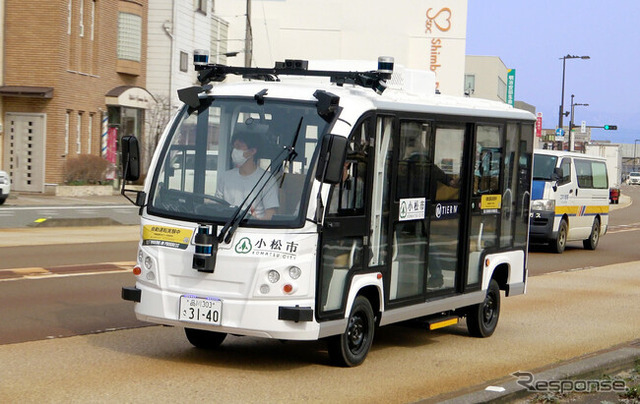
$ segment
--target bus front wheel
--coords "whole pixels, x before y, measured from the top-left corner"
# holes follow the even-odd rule
[[[568,232],[568,226],[567,221],[563,219],[560,224],[556,239],[551,241],[551,247],[552,251],[561,254],[565,249],[567,240]]]
[[[194,346],[198,348],[205,349],[214,349],[220,346],[226,337],[227,334],[225,333],[216,332],[189,328],[185,328],[185,334],[189,342]]]
[[[371,346],[374,335],[375,322],[375,318],[372,307],[368,299],[363,296],[357,296],[354,302],[348,320],[346,331],[342,334],[328,338],[328,346],[329,356],[332,363],[337,366],[348,367],[352,367],[360,365],[365,359]]]
[[[499,286],[496,280],[492,279],[489,285],[484,301],[478,305],[472,306],[467,314],[467,327],[470,335],[474,337],[482,338],[491,336],[494,332],[497,326],[500,310],[500,291]]]

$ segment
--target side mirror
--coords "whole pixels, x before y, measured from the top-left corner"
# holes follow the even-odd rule
[[[344,164],[347,152],[347,138],[341,136],[328,134],[323,137],[318,162],[318,166],[316,172],[316,179],[321,182],[328,184],[338,184],[342,180],[343,174]]]
[[[555,167],[553,172],[554,176],[553,179],[557,181],[558,181],[563,178],[563,169],[560,167]]]
[[[121,140],[121,162],[123,169],[123,179],[127,181],[135,181],[139,179],[140,175],[139,146],[137,138],[134,136],[124,136]]]
[[[562,180],[563,176],[563,169],[560,167],[555,167],[552,176],[552,180],[555,181],[555,182],[552,188],[553,188],[554,192],[556,192],[558,188],[558,183]]]

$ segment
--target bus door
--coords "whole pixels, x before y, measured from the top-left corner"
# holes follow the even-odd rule
[[[458,284],[458,276],[460,265],[458,248],[465,248],[459,242],[462,223],[461,194],[459,187],[463,166],[465,125],[435,125],[429,121],[401,120],[399,124],[399,136],[394,136],[395,162],[391,167],[393,181],[384,183],[391,196],[389,236],[390,273],[388,291],[389,303],[422,300],[432,294],[445,294],[453,292]]]
[[[369,224],[367,217],[370,195],[370,179],[369,168],[370,142],[368,121],[364,121],[354,131],[348,143],[348,149],[341,183],[332,186],[328,205],[326,209],[323,231],[321,236],[320,259],[317,293],[317,313],[321,319],[341,318],[344,313],[348,287],[353,274],[363,269],[368,256]]]

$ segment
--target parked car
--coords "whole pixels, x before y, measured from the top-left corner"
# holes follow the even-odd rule
[[[640,172],[630,172],[629,176],[627,180],[627,184],[632,185],[640,185]]]
[[[8,197],[10,192],[10,179],[8,174],[4,171],[0,171],[0,205],[3,204]]]

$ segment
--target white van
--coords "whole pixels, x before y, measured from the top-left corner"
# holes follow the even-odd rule
[[[609,203],[609,192],[606,159],[572,152],[541,150],[535,150],[534,155],[530,223],[530,239],[548,241],[553,252],[562,253],[568,241],[582,241],[585,248],[591,250],[596,249],[600,236],[605,235],[608,225]]]

